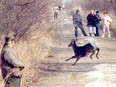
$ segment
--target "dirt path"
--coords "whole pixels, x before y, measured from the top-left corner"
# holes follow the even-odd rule
[[[79,60],[77,64],[74,66],[71,64],[75,62],[75,59],[67,62],[64,60],[74,55],[72,49],[67,47],[67,46],[70,42],[72,38],[74,38],[73,34],[74,30],[73,27],[72,20],[70,17],[66,18],[66,13],[62,13],[62,15],[60,18],[60,23],[58,23],[58,29],[59,37],[56,37],[55,42],[57,39],[58,43],[57,46],[54,47],[54,51],[55,51],[58,53],[53,55],[55,56],[54,60],[57,62],[53,62],[57,65],[58,68],[54,68],[53,66],[49,67],[46,71],[50,73],[50,75],[45,78],[42,79],[41,84],[39,87],[116,87],[116,57],[115,59],[116,53],[116,39],[112,37],[111,39],[106,38],[86,37],[81,36],[81,33],[79,33],[79,40],[77,44],[82,44],[86,43],[85,39],[92,39],[96,40],[97,43],[101,50],[100,51],[100,56],[99,54],[100,59],[99,60],[94,57],[92,61],[89,57],[85,57]]]

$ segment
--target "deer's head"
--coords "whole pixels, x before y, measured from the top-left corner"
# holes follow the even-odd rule
[[[77,40],[74,39],[73,38],[68,46],[69,47],[73,47],[75,45],[75,41]]]

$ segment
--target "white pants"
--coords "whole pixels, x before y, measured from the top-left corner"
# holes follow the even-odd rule
[[[103,25],[103,35],[107,34],[106,33],[106,29],[108,34],[110,37],[110,32],[109,25]]]
[[[89,29],[89,33],[94,34],[96,34],[96,27],[88,27]]]

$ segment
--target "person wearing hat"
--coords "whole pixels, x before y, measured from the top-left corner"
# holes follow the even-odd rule
[[[24,70],[24,64],[21,58],[20,57],[13,48],[13,47],[15,44],[15,40],[13,36],[6,36],[5,38],[5,42],[2,49],[1,54],[1,70],[3,79],[5,83],[5,86],[3,87],[20,87],[21,79],[23,73],[22,72],[23,68]]]
[[[95,14],[96,18],[95,26],[96,28],[96,36],[99,37],[100,36],[99,33],[99,26],[101,19],[100,14],[99,16],[99,11],[96,11],[96,16]]]

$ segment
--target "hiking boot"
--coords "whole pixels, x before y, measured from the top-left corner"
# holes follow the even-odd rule
[[[89,36],[87,34],[83,36]]]
[[[108,35],[109,38],[111,38],[111,35]]]
[[[104,38],[104,34],[103,33],[102,38]]]
[[[93,36],[91,35],[93,34],[89,33],[90,36]]]
[[[96,37],[97,36],[94,32],[94,36]]]

